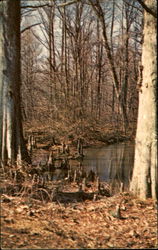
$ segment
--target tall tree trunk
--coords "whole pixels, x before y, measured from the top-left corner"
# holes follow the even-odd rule
[[[2,99],[3,83],[2,79],[3,77],[3,56],[4,50],[3,52],[3,47],[2,45],[4,44],[3,29],[3,18],[2,16],[3,12],[2,3],[0,3],[0,107],[2,107]],[[2,122],[3,118],[2,113],[2,108],[0,108],[0,148],[2,147]],[[1,158],[1,153],[2,155],[1,149],[0,151],[0,160]]]
[[[115,13],[115,0],[113,0],[112,10],[112,14],[111,27],[110,38],[111,48],[112,58],[113,56],[113,37],[114,23],[115,19],[114,21]],[[114,113],[115,103],[115,89],[113,84],[112,89],[112,113]]]
[[[2,107],[2,119],[0,120],[1,128],[2,139],[1,150],[1,156],[2,164],[19,162],[19,161],[28,159],[26,147],[24,141],[22,130],[21,107],[20,108],[21,103],[20,90],[21,81],[20,76],[21,72],[20,61],[20,1],[12,0],[7,0],[0,3],[0,9],[2,13],[1,22],[2,20],[1,26],[2,30],[1,35],[0,46],[3,50],[2,55],[2,59],[3,61],[0,65],[0,76],[1,74],[0,84],[3,88],[3,92],[1,93]]]
[[[96,63],[96,83],[97,87],[96,96],[96,118],[100,119],[101,113],[101,84],[102,76],[101,78],[102,74],[102,66],[103,50],[103,46],[100,35],[100,28],[99,19],[97,19],[97,32],[96,30],[97,36],[97,46]]]
[[[158,171],[157,160],[157,128],[156,124],[157,118],[157,98],[156,94],[157,78],[157,38],[156,34],[157,30],[157,21],[155,17],[147,12],[145,12],[144,17],[144,40],[142,52],[142,62],[143,70],[142,75],[143,79],[142,82],[142,86],[140,86],[139,99],[139,104],[138,117],[136,139],[135,154],[135,158],[133,174],[132,180],[130,186],[130,190],[135,194],[144,199],[148,197],[151,197],[155,199],[158,198],[158,182],[157,175]],[[156,10],[156,1],[146,0],[146,5],[152,10]]]

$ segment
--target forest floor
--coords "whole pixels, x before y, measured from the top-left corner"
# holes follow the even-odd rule
[[[69,141],[74,144],[80,139],[82,140],[84,146],[105,145],[126,141],[132,140],[133,141],[135,137],[135,129],[133,128],[129,128],[127,132],[126,130],[126,134],[121,130],[121,126],[117,127],[119,128],[114,128],[111,123],[101,125],[96,123],[93,125],[88,123],[84,124],[83,129],[79,128],[78,122],[77,124],[70,123],[66,125],[59,122],[60,123],[55,123],[54,126],[48,124],[47,126],[43,125],[39,126],[38,124],[34,123],[29,124],[25,124],[25,136],[27,139],[29,135],[34,135],[38,142],[43,144],[43,143],[48,145],[48,141],[52,145],[54,140],[57,144],[65,141],[66,145]]]
[[[126,191],[110,197],[103,195],[98,195],[94,200],[92,185],[86,188],[84,192],[78,191],[78,186],[73,182],[64,185],[61,191],[52,202],[40,199],[35,199],[30,196],[15,196],[4,194],[1,197],[1,249],[89,249],[122,248],[143,249],[157,248],[158,244],[157,239],[158,234],[157,227],[157,205],[153,200],[149,199],[144,201],[138,199]],[[120,210],[118,214],[118,206]]]
[[[79,198],[75,184],[72,184],[65,187],[63,199],[57,200],[53,202],[47,202],[20,197],[13,197],[5,195],[2,195],[1,207],[1,249],[82,249],[117,248],[148,249],[157,247],[157,212],[155,202],[149,198],[145,201],[139,200],[127,193],[120,193],[111,197],[100,197],[96,200]],[[120,208],[120,216],[115,216],[116,206],[122,201]]]
[[[67,179],[53,181],[48,180],[45,182],[36,174],[30,174],[37,168],[34,166],[26,166],[9,168],[1,171],[3,177],[1,184],[1,249],[99,249],[114,248],[149,249],[158,247],[158,232],[157,203],[151,199],[143,200],[138,199],[128,192],[119,192],[114,195],[110,194],[110,186],[105,183],[100,183],[105,188],[99,193],[96,179],[92,181],[87,182],[84,188],[80,188],[82,184],[72,179],[71,181]],[[54,146],[47,145],[52,151]],[[55,145],[54,154],[58,150]],[[39,144],[38,147],[44,146]]]

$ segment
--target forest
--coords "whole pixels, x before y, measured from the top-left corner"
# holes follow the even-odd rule
[[[1,244],[1,249],[88,249],[127,248],[140,249],[157,248],[158,244],[157,219],[158,178],[157,151],[157,0],[152,0],[1,0],[0,5],[0,140]]]

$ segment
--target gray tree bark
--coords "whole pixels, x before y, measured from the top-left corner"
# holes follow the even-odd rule
[[[18,163],[24,160],[28,159],[26,147],[24,141],[22,130],[22,124],[20,104],[21,104],[20,95],[20,89],[21,81],[20,76],[21,72],[20,61],[20,1],[12,0],[7,0],[0,3],[0,10],[1,14],[0,21],[0,27],[1,31],[0,40],[1,55],[0,68],[0,95],[2,107],[2,113],[0,117],[0,132],[2,136],[1,148],[1,161],[2,165],[7,164],[11,164]]]
[[[158,198],[158,182],[157,175],[158,171],[157,158],[157,123],[156,125],[157,117],[157,94],[156,96],[157,79],[157,21],[155,17],[149,13],[150,12],[145,11],[144,16],[144,40],[142,52],[142,65],[143,69],[142,74],[142,82],[139,87],[140,88],[139,95],[139,105],[137,126],[134,167],[132,180],[130,186],[130,190],[135,194],[141,198],[146,199],[147,197],[151,197],[154,199]],[[156,0],[146,0],[145,3],[148,8],[155,12],[156,8],[157,2]]]

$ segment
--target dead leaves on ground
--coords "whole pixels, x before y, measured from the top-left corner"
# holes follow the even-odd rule
[[[133,197],[129,194],[122,193],[111,197],[103,197],[99,200],[86,200],[81,202],[61,203],[56,201],[43,204],[42,201],[38,201],[33,199],[27,199],[23,197],[13,197],[5,195],[2,195],[1,216],[2,228],[1,233],[1,240],[2,248],[8,248],[12,249],[23,248],[40,248],[59,249],[63,248],[67,249],[74,248],[137,248],[152,248],[156,247],[157,231],[157,212],[154,201],[150,199],[145,201],[141,201]],[[120,207],[122,219],[112,216],[111,212],[115,211],[116,207],[120,202],[122,199],[122,203]]]

